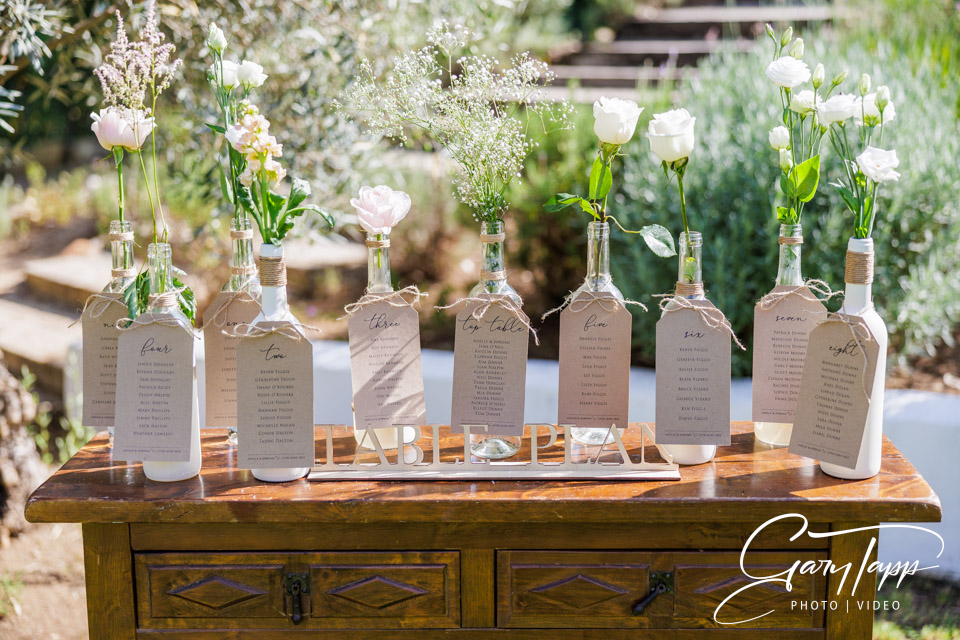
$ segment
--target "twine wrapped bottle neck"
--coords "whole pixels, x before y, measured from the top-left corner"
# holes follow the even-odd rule
[[[177,307],[177,293],[174,291],[167,291],[169,292],[157,293],[153,293],[149,294],[148,303],[150,308],[153,309],[165,310]]]
[[[287,278],[285,260],[283,256],[275,257],[261,256],[260,261],[260,280],[263,287],[285,287],[287,283]]]
[[[691,283],[677,281],[675,289],[675,295],[677,296],[686,298],[691,297],[699,297],[704,295],[705,293],[704,287],[702,282],[695,282]]]
[[[846,252],[845,271],[844,279],[846,284],[869,285],[874,281],[874,252],[865,253],[848,251]]]

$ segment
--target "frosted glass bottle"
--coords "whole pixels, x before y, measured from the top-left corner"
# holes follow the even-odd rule
[[[851,283],[849,275],[846,277],[844,302],[840,312],[862,318],[878,344],[878,359],[866,424],[861,445],[858,464],[853,470],[838,465],[821,462],[820,467],[826,474],[843,479],[864,479],[872,477],[879,473],[881,461],[883,409],[886,371],[886,357],[888,342],[888,335],[886,325],[874,307],[872,300],[872,275],[867,283]],[[848,242],[847,253],[870,254],[869,261],[873,261],[874,245],[872,238],[860,239],[851,237]]]
[[[172,280],[171,246],[166,243],[153,243],[148,246],[147,254],[150,284],[150,296],[146,313],[166,314],[177,319],[188,327],[193,326],[180,308]],[[185,480],[196,476],[200,471],[202,464],[200,444],[200,423],[196,369],[196,359],[194,354],[192,373],[193,395],[191,411],[190,444],[189,461],[143,461],[142,465],[145,476],[150,480],[165,482]]]
[[[136,270],[134,266],[133,251],[133,243],[134,237],[131,223],[127,221],[112,220],[109,226],[109,237],[111,253],[111,279],[101,292],[120,295],[136,280]],[[108,430],[110,442],[112,446],[115,427],[109,425]]]

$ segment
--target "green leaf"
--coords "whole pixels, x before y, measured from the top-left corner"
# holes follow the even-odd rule
[[[612,188],[612,173],[608,165],[603,165],[601,180],[596,199],[599,200],[605,198]]]
[[[781,173],[780,182],[780,186],[781,190],[787,198],[789,200],[793,200],[796,196],[796,192],[794,184],[791,178],[792,172],[791,174]]]
[[[818,186],[820,171],[820,157],[818,154],[795,166],[791,171],[791,176],[796,187],[796,197],[802,202],[809,202],[814,196]]]
[[[595,200],[603,196],[598,196],[598,191],[601,185],[603,170],[605,166],[599,153],[592,165],[589,181],[589,189],[588,196],[590,200]]]
[[[295,210],[298,211],[309,211],[320,215],[331,228],[335,225],[335,217],[328,211],[314,204],[306,204]]]
[[[295,208],[301,204],[311,193],[311,188],[308,182],[299,178],[294,178],[292,182],[290,193],[288,197],[286,206],[287,210]]]
[[[796,224],[797,216],[796,211],[792,207],[790,208],[779,206],[777,208],[777,215],[778,221],[782,224]]]
[[[644,226],[639,232],[648,246],[655,255],[664,258],[676,255],[673,237],[665,227],[655,224]]]
[[[233,195],[233,190],[228,180],[225,171],[221,165],[219,173],[221,191],[226,201],[231,204],[235,203]]]
[[[588,200],[572,194],[562,193],[553,196],[544,206],[546,211],[551,213],[560,211],[572,205],[577,204],[585,212],[596,218],[597,214],[593,206]]]
[[[190,320],[191,324],[195,324],[196,306],[196,297],[194,292],[189,287],[185,286],[177,275],[173,275],[172,279],[173,285],[177,291],[177,299],[182,312]],[[174,268],[175,273],[184,274],[181,270]]]
[[[206,126],[213,131],[222,134],[226,133],[226,129],[222,126],[215,124],[210,123],[206,123]]]
[[[853,213],[857,213],[859,209],[859,204],[853,192],[848,188],[841,184],[834,184],[838,192],[848,209]]]
[[[254,201],[249,188],[241,184],[237,189],[236,195],[241,205],[246,211],[252,215],[259,215],[259,201]]]
[[[286,207],[286,197],[270,190],[268,190],[266,200],[267,207],[271,218],[275,219],[279,219],[281,213],[285,211]]]

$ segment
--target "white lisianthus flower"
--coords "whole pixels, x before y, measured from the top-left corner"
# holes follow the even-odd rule
[[[146,117],[146,113],[141,111],[132,111],[128,109],[120,110],[114,107],[108,107],[97,113],[90,114],[94,121],[91,127],[102,147],[109,151],[116,147],[120,147],[130,151],[138,151],[155,126],[153,117]]]
[[[865,121],[869,126],[875,126],[881,123],[881,111],[878,105],[877,98],[877,93],[870,93],[859,99],[853,117],[858,125],[863,125]],[[889,101],[889,94],[887,94],[887,101],[882,111],[882,120],[885,125],[896,118],[896,111],[893,102]]]
[[[778,126],[771,130],[768,137],[769,143],[772,148],[776,150],[787,149],[790,147],[790,134],[787,128],[783,126]]]
[[[215,62],[210,68],[210,73],[215,82],[228,91],[234,88],[238,84],[237,75],[237,71],[238,67],[236,63],[228,60],[222,60],[219,65]]]
[[[821,126],[828,126],[835,123],[840,123],[854,117],[859,111],[859,99],[852,94],[837,94],[822,102],[819,106],[817,111]]]
[[[639,117],[643,110],[635,101],[615,98],[601,97],[593,106],[593,112],[595,120],[594,131],[601,142],[609,144],[620,145],[625,144],[633,137]]]
[[[781,169],[787,174],[793,167],[793,161],[791,153],[789,149],[779,149],[779,164]]]
[[[803,58],[804,52],[804,42],[802,38],[796,38],[789,48],[789,55],[794,58],[799,60]]]
[[[825,79],[825,69],[822,63],[818,63],[814,70],[812,74],[812,82],[815,89],[819,89],[822,85]]]
[[[694,129],[696,118],[691,116],[687,110],[681,108],[659,114],[655,114],[649,124],[647,136],[653,153],[665,162],[671,163],[689,156],[695,145],[695,138]]]
[[[806,63],[791,56],[787,55],[779,58],[771,62],[766,69],[766,74],[768,78],[778,86],[791,89],[807,81],[811,78],[811,73]]]
[[[262,86],[267,78],[267,76],[263,71],[263,67],[255,62],[247,60],[243,60],[237,69],[237,80],[247,89],[258,87]]]
[[[376,187],[362,186],[358,198],[351,198],[350,203],[356,210],[360,224],[368,234],[388,234],[409,212],[411,205],[411,199],[405,192],[392,190],[389,186],[381,185]]]
[[[213,51],[219,54],[225,50],[227,43],[224,33],[216,24],[211,22],[208,27],[206,42],[206,45]]]
[[[895,150],[885,150],[869,146],[855,159],[859,170],[869,179],[878,183],[898,180],[900,174],[895,170],[900,164]]]
[[[789,109],[802,116],[807,116],[814,113],[822,102],[821,98],[811,90],[803,90],[792,94],[789,106]]]

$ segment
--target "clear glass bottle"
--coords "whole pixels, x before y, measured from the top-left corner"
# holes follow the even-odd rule
[[[862,283],[845,282],[844,302],[839,312],[862,318],[878,344],[878,359],[868,412],[857,465],[854,470],[821,461],[820,466],[824,473],[838,478],[855,480],[869,478],[878,474],[881,466],[882,429],[888,335],[885,323],[874,307],[872,300],[872,282]],[[851,237],[848,242],[847,253],[874,254],[874,244],[872,238],[860,239]]]
[[[798,224],[781,224],[779,236],[786,239],[797,239],[801,242],[781,242],[779,246],[779,253],[778,272],[776,282],[776,286],[802,286],[804,282],[801,271],[802,233],[802,226]],[[789,446],[793,423],[755,422],[754,426],[756,438],[762,442],[772,446],[781,447]]]
[[[153,243],[148,246],[147,254],[150,288],[150,296],[146,313],[166,315],[177,319],[189,327],[191,324],[180,308],[172,280],[171,246],[166,243]],[[143,461],[143,470],[146,477],[151,480],[168,482],[188,479],[198,475],[202,464],[200,445],[200,425],[196,371],[196,362],[194,357],[193,368],[193,394],[191,418],[191,439],[189,460],[177,462],[161,461]]]
[[[221,292],[244,292],[249,294],[255,299],[260,301],[262,292],[260,281],[256,266],[253,247],[253,232],[251,220],[247,216],[239,219],[233,218],[230,223],[230,231],[232,248],[231,267],[231,275],[221,289]],[[228,430],[228,440],[232,445],[237,445],[237,426],[230,426]]]
[[[300,324],[290,310],[287,299],[285,267],[282,273],[276,275],[269,275],[264,267],[264,259],[272,260],[283,259],[283,246],[263,243],[260,248],[261,262],[261,290],[262,302],[261,311],[250,325],[255,326],[264,322],[290,322],[296,326]],[[304,477],[310,471],[309,467],[301,468],[276,468],[250,469],[253,476],[260,480],[270,482],[282,482],[294,480]]]
[[[482,247],[481,279],[469,293],[470,298],[486,294],[501,294],[509,296],[518,305],[522,305],[522,300],[515,290],[507,281],[505,275],[505,256],[503,239],[490,242],[484,241]],[[518,453],[521,447],[521,436],[514,436],[471,434],[471,452],[477,457],[487,459],[502,459],[510,457]],[[481,222],[481,234],[485,236],[498,236],[504,233],[504,224],[502,220]]]
[[[706,297],[703,290],[702,271],[702,236],[698,231],[682,232],[679,239],[679,263],[676,296],[691,299],[702,300]],[[677,464],[690,465],[705,463],[713,458],[716,452],[716,445],[698,445],[666,444],[662,446],[673,456],[673,462]],[[676,306],[671,301],[665,308],[664,313]]]
[[[609,242],[609,236],[610,230],[609,223],[593,221],[588,224],[587,235],[588,244],[587,251],[587,271],[584,281],[577,290],[573,292],[570,300],[575,299],[581,292],[608,293],[620,300],[624,299],[623,293],[613,284],[609,263],[610,259]],[[600,445],[604,443],[609,433],[609,429],[591,428],[572,428],[572,436],[575,441],[584,445]]]
[[[107,294],[114,294],[119,296],[136,280],[136,272],[133,255],[133,244],[134,236],[131,223],[127,221],[112,220],[109,226],[109,238],[111,253],[111,279],[101,292]],[[115,427],[109,426],[108,431],[110,444],[112,445]]]
[[[392,281],[389,258],[389,234],[367,234],[367,240],[368,266],[367,293],[388,293],[394,291]],[[383,449],[397,449],[398,445],[396,429],[392,428],[375,429],[378,441]],[[354,432],[356,441],[365,449],[373,449],[373,445],[363,438],[366,432],[357,430],[354,415]],[[413,442],[416,438],[416,430],[412,427],[403,427],[403,438],[405,443]],[[376,246],[377,242],[387,241],[387,246]]]

